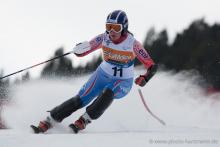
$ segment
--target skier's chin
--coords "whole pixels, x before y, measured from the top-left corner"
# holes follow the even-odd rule
[[[114,42],[119,40],[120,38],[120,36],[118,35],[110,35],[110,39]]]

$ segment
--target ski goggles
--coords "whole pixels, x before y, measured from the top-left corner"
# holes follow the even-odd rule
[[[122,24],[106,23],[106,31],[109,32],[112,30],[117,33],[121,32],[123,28],[122,25]]]

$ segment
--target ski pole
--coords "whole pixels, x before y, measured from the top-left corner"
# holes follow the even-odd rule
[[[16,74],[24,71],[29,69],[33,68],[42,64],[44,64],[48,62],[52,61],[59,58],[63,57],[72,53],[72,51],[70,52],[68,52],[64,54],[60,55],[48,60],[42,62],[31,66],[23,69],[10,74],[6,75],[2,77],[0,77],[0,81],[1,80],[5,78]]]
[[[149,108],[145,100],[141,91],[141,89],[138,89],[139,94],[143,104],[144,104],[145,109],[150,113],[150,115],[160,122],[162,125],[166,125],[166,123],[164,121],[159,118],[154,114],[152,112]]]

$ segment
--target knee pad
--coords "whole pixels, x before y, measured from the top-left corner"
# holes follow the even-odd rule
[[[97,100],[94,100],[92,104],[87,107],[86,110],[87,114],[89,115],[91,119],[96,119],[100,117],[104,112],[111,104],[112,103],[114,94],[112,90],[111,89],[107,89],[103,91],[102,94],[99,95],[96,99]]]
[[[64,102],[51,110],[50,113],[51,117],[58,122],[60,122],[65,118],[69,116],[74,112],[82,107],[82,104],[79,96],[78,95]]]

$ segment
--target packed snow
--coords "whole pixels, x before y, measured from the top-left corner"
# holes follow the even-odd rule
[[[144,95],[145,100],[152,112],[166,123],[166,127],[162,125],[146,111],[138,93],[138,86],[134,85],[131,91],[126,97],[114,101],[110,108],[98,119],[89,124],[85,130],[78,134],[74,134],[69,130],[68,125],[76,120],[79,116],[85,112],[85,107],[73,114],[61,123],[56,125],[45,134],[33,134],[29,126],[32,124],[37,124],[49,114],[46,112],[76,94],[89,77],[89,75],[70,79],[48,80],[35,80],[18,85],[13,87],[10,104],[4,105],[3,118],[9,129],[0,130],[0,147],[56,147],[67,146],[83,147],[88,146],[92,147],[103,146],[107,147],[120,146],[132,147],[136,146],[140,147],[149,146],[184,146],[220,147],[220,94],[207,95],[202,88],[194,83],[200,79],[186,72],[175,74],[168,72],[159,71],[145,87],[141,89]],[[145,72],[142,70],[137,70],[136,76]]]

